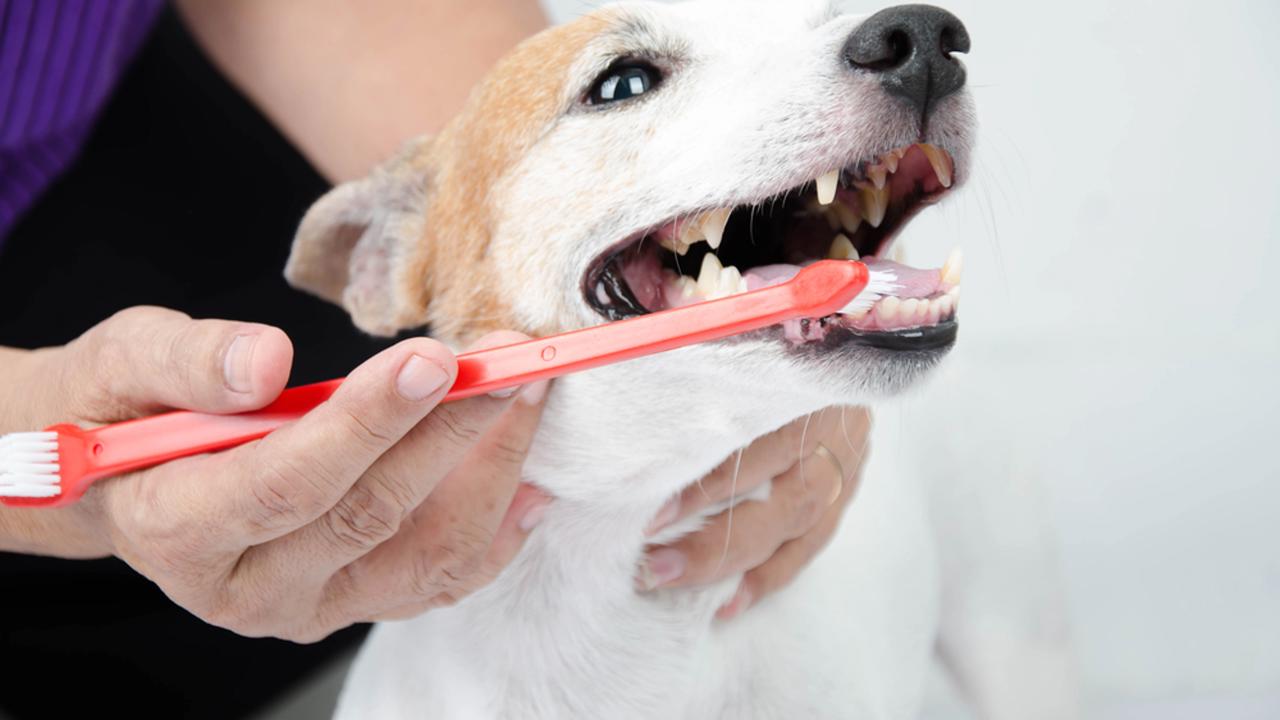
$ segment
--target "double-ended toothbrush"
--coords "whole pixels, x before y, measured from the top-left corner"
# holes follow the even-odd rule
[[[552,336],[459,355],[457,380],[442,402],[453,401],[711,340],[737,335],[791,320],[867,310],[897,287],[892,273],[870,271],[862,262],[826,259],[810,265],[786,282],[753,291]],[[179,411],[86,430],[70,424],[53,425],[42,432],[22,432],[0,436],[0,502],[9,506],[51,507],[75,503],[93,482],[180,458],[237,446],[260,438],[302,416],[328,399],[343,381],[336,380],[285,390],[274,403],[258,411],[231,416]]]

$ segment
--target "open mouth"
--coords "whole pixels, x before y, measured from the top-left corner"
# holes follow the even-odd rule
[[[896,235],[914,215],[946,194],[953,184],[954,162],[945,149],[916,143],[826,174],[814,181],[786,191],[762,203],[701,211],[667,221],[618,245],[598,258],[587,272],[583,288],[589,305],[603,316],[615,320],[711,300],[785,282],[805,266],[822,259],[862,260],[872,270],[894,273],[898,289],[877,301],[870,309],[854,313],[790,321],[783,326],[785,338],[796,344],[822,341],[830,331],[839,330],[867,344],[892,349],[926,349],[950,344],[956,336],[961,263],[960,252],[954,250],[942,268],[916,269],[885,258]]]

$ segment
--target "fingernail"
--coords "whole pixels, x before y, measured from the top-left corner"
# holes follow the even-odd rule
[[[507,388],[494,391],[488,394],[491,398],[500,399],[508,399],[519,393],[521,389],[520,385],[515,387]]]
[[[520,395],[519,401],[524,404],[532,406],[536,405],[542,401],[545,397],[549,387],[550,381],[544,380],[528,384],[522,391]]]
[[[540,502],[527,510],[519,522],[519,527],[523,532],[528,533],[541,523],[545,516],[548,507],[550,503],[550,498]]]
[[[752,598],[751,591],[747,588],[745,584],[741,584],[732,599],[717,611],[716,617],[721,620],[729,620],[739,615],[749,607]]]
[[[649,554],[648,558],[642,568],[642,582],[644,590],[651,590],[671,582],[682,576],[686,568],[687,561],[683,553],[672,548],[660,548]]]
[[[675,520],[679,514],[681,506],[681,499],[677,496],[666,503],[659,511],[651,522],[646,531],[646,536],[652,536]]]
[[[449,379],[448,373],[434,363],[414,353],[404,364],[397,378],[397,389],[400,395],[405,399],[412,402],[418,402],[426,399],[439,391]]]
[[[251,367],[253,351],[258,335],[243,334],[236,336],[228,347],[224,359],[224,380],[228,388],[237,393],[250,393],[252,389]]]

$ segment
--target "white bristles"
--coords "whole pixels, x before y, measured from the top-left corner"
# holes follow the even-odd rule
[[[841,310],[840,314],[855,314],[869,310],[881,299],[902,287],[896,283],[897,276],[890,272],[878,271],[870,271],[868,284],[858,296]]]
[[[52,432],[35,432],[31,433],[16,433],[0,436],[0,497],[54,497],[61,494],[58,458],[58,447],[57,434]]]

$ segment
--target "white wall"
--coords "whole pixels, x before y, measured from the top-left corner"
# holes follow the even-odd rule
[[[937,454],[956,470],[1042,479],[1061,551],[1090,706],[1109,717],[1280,717],[1280,294],[1269,281],[1280,274],[1280,2],[1228,0],[1212,3],[1088,0],[1070,3],[958,0],[944,4],[965,20],[975,44],[967,63],[983,126],[978,169],[970,188],[917,220],[903,237],[910,260],[937,263],[959,241],[968,253],[961,344],[938,381],[898,409],[902,420],[931,428]],[[579,0],[547,0],[559,20],[596,4]]]

